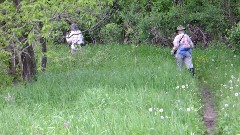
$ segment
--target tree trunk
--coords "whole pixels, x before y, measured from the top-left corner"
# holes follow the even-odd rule
[[[36,78],[36,67],[35,56],[33,46],[28,44],[29,43],[26,43],[23,50],[22,51],[21,55],[22,67],[23,68],[22,71],[22,76],[24,80],[28,81],[35,80]]]
[[[4,48],[4,49],[9,52],[10,52],[12,56],[11,57],[9,60],[9,65],[8,74],[12,76],[14,76],[16,72],[16,67],[17,63],[15,50],[13,46],[9,45]]]
[[[228,7],[227,5],[228,9],[228,14],[231,24],[232,27],[234,24],[233,15],[232,17],[231,8],[231,0],[228,0]]]
[[[47,57],[45,53],[47,52],[46,40],[43,36],[40,40],[40,41],[42,45],[42,52],[43,54],[41,62],[41,67],[42,71],[45,71],[47,63]]]
[[[24,80],[29,81],[36,79],[36,70],[37,72],[36,66],[34,50],[32,45],[26,42],[26,40],[28,36],[26,35],[23,36],[19,38],[19,39],[22,44],[24,44],[24,46],[21,51],[19,55],[20,55],[20,59],[19,62],[21,69],[22,76]],[[14,5],[15,4],[17,12],[20,8],[20,4],[22,0],[13,0]]]
[[[184,0],[175,0],[175,4],[177,5],[181,5],[181,7],[184,3]]]
[[[46,39],[43,37],[41,37],[40,40],[40,42],[42,46],[42,54],[43,54],[41,62],[41,70],[44,71],[46,70],[47,62],[47,58],[46,54],[47,50]],[[42,29],[43,25],[41,21],[39,24],[40,29]]]

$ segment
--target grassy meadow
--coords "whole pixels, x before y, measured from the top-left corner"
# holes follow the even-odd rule
[[[130,45],[107,45],[99,46],[86,46],[83,52],[74,56],[68,55],[68,48],[64,46],[58,46],[49,50],[48,55],[48,63],[46,72],[38,72],[38,81],[25,84],[21,84],[1,90],[0,100],[0,135],[31,134],[43,134],[53,135],[70,134],[68,135],[85,134],[98,135],[105,134],[117,134],[121,135],[138,134],[156,134],[171,135],[175,134],[184,135],[201,135],[206,131],[202,119],[202,104],[199,89],[199,82],[197,78],[192,78],[189,72],[184,69],[180,71],[177,67],[174,57],[170,55],[170,48],[162,48],[145,45],[140,46]],[[230,108],[234,108],[230,98],[225,102],[219,104],[228,103]],[[224,91],[224,88],[220,84],[219,91]],[[230,79],[232,73],[225,76]],[[37,55],[39,63],[41,55]],[[205,56],[205,54],[195,54],[198,55]],[[219,125],[224,124],[222,120]],[[224,80],[219,79],[219,82],[224,81]],[[233,94],[231,97],[237,98]],[[225,80],[226,83],[230,81]],[[226,109],[221,111],[228,111]],[[199,71],[201,66],[199,65]]]
[[[203,84],[208,86],[210,91],[211,91],[217,113],[216,134],[221,135],[235,135],[240,134],[240,114],[239,116],[240,108],[240,64],[239,60],[240,58],[239,54],[235,54],[226,48],[217,49],[215,48],[210,48],[203,51],[199,50],[195,52],[195,64],[197,71],[199,75],[199,81]]]

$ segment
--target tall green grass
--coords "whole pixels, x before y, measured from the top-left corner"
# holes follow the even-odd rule
[[[0,134],[6,135],[15,134],[69,134],[73,135],[78,134],[117,134],[121,135],[126,134],[159,134],[170,135],[177,134],[181,135],[192,134],[202,134],[205,132],[201,116],[201,102],[199,94],[197,80],[191,77],[190,73],[186,70],[178,70],[174,59],[169,53],[170,49],[153,47],[148,45],[141,46],[129,45],[131,46],[117,45],[107,45],[105,46],[86,46],[83,52],[75,56],[70,56],[67,52],[67,47],[58,47],[49,52],[47,72],[39,73],[37,82],[10,87],[2,91],[0,100],[0,119]]]
[[[212,92],[216,108],[217,113],[216,134],[223,135],[233,135],[240,134],[240,116],[239,118],[240,107],[240,64],[239,60],[240,56],[231,52],[229,49],[222,49],[210,48],[206,50],[197,50],[195,54],[195,63],[198,75],[202,83],[209,85],[209,91]]]

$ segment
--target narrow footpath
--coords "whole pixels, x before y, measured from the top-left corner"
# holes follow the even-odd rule
[[[205,124],[207,131],[208,132],[204,134],[206,135],[214,135],[215,133],[215,126],[217,115],[217,113],[216,113],[214,105],[212,101],[212,97],[210,92],[209,91],[208,87],[204,85],[202,85],[201,87],[200,85],[200,89],[203,103],[204,107],[203,105],[203,120]]]

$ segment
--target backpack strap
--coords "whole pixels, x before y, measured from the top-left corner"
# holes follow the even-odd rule
[[[179,41],[179,45],[180,47],[180,43],[183,38],[185,34],[183,34],[183,35]]]

